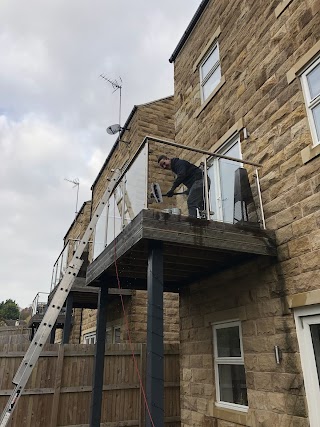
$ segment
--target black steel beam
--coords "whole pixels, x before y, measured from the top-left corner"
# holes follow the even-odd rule
[[[95,356],[94,360],[93,383],[93,388],[91,398],[89,427],[100,427],[101,415],[103,384],[104,360],[106,333],[107,312],[108,294],[108,289],[106,286],[102,286],[100,290],[98,305],[96,335]]]
[[[147,401],[152,421],[147,410],[146,421],[146,427],[157,426],[164,426],[164,353],[163,330],[163,242],[150,240],[149,243],[148,268],[147,277],[148,301],[147,343],[147,360],[146,393]]]
[[[54,344],[55,340],[55,337],[57,326],[56,322],[52,329],[50,335],[50,344]]]
[[[73,305],[73,295],[69,294],[67,298],[66,305],[65,322],[63,330],[63,338],[62,340],[63,344],[68,344],[69,342],[71,330],[72,315]]]

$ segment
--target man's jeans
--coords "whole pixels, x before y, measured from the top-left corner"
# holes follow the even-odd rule
[[[204,183],[203,179],[201,179],[194,182],[189,191],[187,202],[189,214],[190,217],[194,217],[197,218],[197,207],[200,211],[204,210]]]

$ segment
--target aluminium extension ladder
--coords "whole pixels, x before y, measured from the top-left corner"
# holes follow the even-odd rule
[[[39,327],[27,351],[15,376],[12,381],[15,386],[7,404],[0,418],[0,427],[6,427],[16,406],[18,399],[20,398],[35,365],[55,323],[62,307],[66,300],[75,279],[84,261],[80,259],[97,222],[113,191],[121,177],[121,171],[116,169],[107,187],[107,188],[98,205],[74,255],[60,283],[58,284],[54,295]]]

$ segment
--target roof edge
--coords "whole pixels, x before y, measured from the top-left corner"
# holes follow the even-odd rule
[[[76,222],[78,218],[84,209],[85,206],[93,201],[89,200],[84,202],[83,203],[77,214],[75,218],[68,229],[68,230],[65,235],[63,239],[64,241],[66,238],[73,226]]]
[[[177,57],[193,30],[195,26],[200,18],[203,12],[210,0],[202,0],[198,8],[190,22],[186,30],[177,45],[169,60],[170,63],[173,63]]]
[[[134,105],[134,106],[125,123],[120,132],[120,134],[117,138],[108,155],[100,170],[91,187],[92,192],[96,184],[103,172],[112,155],[116,149],[119,144],[119,142],[125,132],[138,108],[141,107],[149,105],[153,103],[154,103],[166,100],[174,97],[174,95],[170,95],[168,96],[142,104]]]

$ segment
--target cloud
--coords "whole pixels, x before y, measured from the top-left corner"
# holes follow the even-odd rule
[[[0,148],[1,152],[0,195],[2,206],[0,213],[0,231],[2,237],[0,283],[0,300],[13,297],[22,307],[30,303],[37,292],[49,290],[52,266],[62,247],[62,240],[74,217],[76,197],[75,189],[63,178],[80,179],[80,205],[91,197],[90,188],[114,142],[104,131],[107,126],[118,121],[119,93],[112,94],[112,87],[99,77],[102,72],[112,79],[121,77],[123,82],[122,117],[123,123],[134,106],[173,94],[173,66],[167,62],[201,0],[128,1],[84,0],[31,0],[24,2],[17,0],[6,0],[1,3],[0,26]]]

